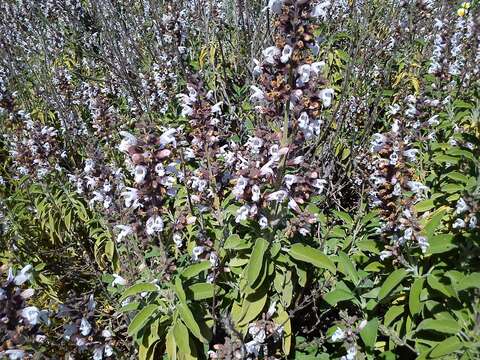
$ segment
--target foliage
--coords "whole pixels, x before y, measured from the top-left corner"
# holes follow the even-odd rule
[[[2,285],[0,293],[2,327],[0,355],[12,359],[46,357],[50,358],[231,359],[261,358],[330,359],[475,359],[480,354],[480,201],[480,30],[478,2],[462,3],[443,1],[248,1],[122,1],[20,2],[9,0],[0,5],[0,121],[3,135],[0,141],[0,249]]]

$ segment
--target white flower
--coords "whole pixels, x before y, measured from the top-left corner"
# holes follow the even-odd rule
[[[101,333],[102,337],[107,338],[105,339],[111,338],[113,337],[113,333],[107,329],[103,329]]]
[[[193,261],[198,261],[199,257],[204,251],[204,247],[202,246],[197,246],[193,248],[192,253],[192,257]]]
[[[157,163],[159,164],[156,164],[155,169],[156,174],[161,177],[165,175],[165,170],[162,164],[161,163]]]
[[[281,54],[280,61],[283,63],[287,63],[291,57],[292,53],[293,53],[293,49],[290,45],[286,44],[283,49],[282,52],[282,56]]]
[[[354,345],[347,350],[347,352],[346,356],[342,356],[341,359],[342,360],[353,360],[357,357],[356,356],[357,351]]]
[[[21,315],[29,324],[33,326],[37,325],[40,321],[40,312],[38,308],[34,306],[30,306],[25,308],[21,311]]]
[[[381,261],[385,260],[387,258],[391,257],[393,255],[392,251],[386,250],[385,250],[380,253],[380,257]]]
[[[250,210],[250,206],[248,205],[244,205],[238,209],[236,213],[236,217],[235,221],[239,224],[242,220],[243,221],[247,220]]]
[[[86,159],[85,162],[84,171],[86,174],[90,174],[94,169],[95,164],[94,160],[90,159]]]
[[[338,326],[336,330],[333,334],[331,338],[332,341],[335,342],[344,339],[346,335],[344,331],[339,327]]]
[[[261,102],[265,99],[265,95],[263,91],[259,88],[253,85],[250,87],[252,91],[253,89],[253,94],[249,97],[250,101],[255,102]]]
[[[326,65],[324,61],[320,61],[322,62],[315,62],[311,64],[311,71],[317,76],[322,72],[325,66]]]
[[[466,225],[463,219],[456,219],[456,220],[452,226],[455,229],[460,228],[464,228]]]
[[[461,214],[469,210],[469,207],[463,198],[460,198],[457,203],[456,206],[456,214]]]
[[[171,143],[175,148],[176,146],[176,140],[174,136],[173,136],[177,131],[177,129],[173,128],[169,128],[171,129],[167,129],[160,137],[159,141],[161,146],[165,147],[166,146]]]
[[[102,360],[103,358],[103,347],[96,347],[94,350],[92,358],[94,360]]]
[[[184,104],[182,106],[181,116],[188,117],[192,115],[193,113],[193,108],[191,106]]]
[[[407,184],[411,191],[412,191],[418,195],[422,195],[428,191],[429,189],[428,187],[419,182],[413,181],[408,181]]]
[[[388,107],[388,109],[387,114],[392,115],[392,116],[397,114],[401,109],[399,105],[397,104],[393,104]]]
[[[300,213],[301,211],[301,210],[296,201],[293,198],[289,200],[288,204],[288,208],[289,208]]]
[[[259,220],[259,225],[261,229],[266,229],[264,228],[268,227],[268,220],[265,216],[261,216]]]
[[[135,136],[125,131],[120,131],[120,134],[123,138],[118,148],[120,151],[124,152],[128,152],[128,149],[132,146],[138,145],[137,144],[137,140]]]
[[[31,274],[30,272],[33,267],[31,264],[27,265],[23,268],[20,271],[14,278],[13,280],[15,285],[19,286],[23,284],[31,278]]]
[[[138,190],[137,190],[133,188],[127,187],[124,189],[128,190],[121,193],[121,196],[125,197],[125,205],[127,208],[131,207],[134,209],[138,208],[140,205],[138,195]]]
[[[258,185],[253,185],[251,190],[252,192],[252,201],[256,202],[259,201],[261,193],[260,188]]]
[[[423,236],[418,236],[417,239],[417,241],[421,249],[422,253],[426,253],[427,249],[429,245],[427,238]]]
[[[334,96],[334,90],[329,88],[325,89],[324,89],[319,92],[319,96],[323,103],[323,106],[326,108],[330,107],[331,105],[332,100]]]
[[[327,12],[326,8],[330,7],[331,3],[330,1],[324,1],[321,3],[316,5],[313,9],[310,15],[312,17],[317,18],[321,18],[325,20],[327,16]]]
[[[173,234],[173,240],[178,249],[179,248],[183,245],[183,243],[182,234],[177,232]]]
[[[148,235],[152,235],[157,232],[162,232],[164,227],[164,225],[163,221],[160,216],[152,216],[147,220],[146,225],[146,232]]]
[[[115,228],[120,230],[120,232],[117,236],[116,241],[119,242],[125,237],[133,233],[133,230],[131,226],[125,225],[116,225]]]
[[[378,133],[374,133],[376,134],[373,134],[373,138],[371,142],[370,141],[371,146],[370,151],[373,152],[377,152],[381,150],[384,146],[387,140],[386,136],[382,134]]]
[[[90,333],[92,329],[92,327],[88,321],[84,318],[82,318],[79,329],[81,334],[84,336],[88,336]]]
[[[296,183],[298,179],[297,176],[290,174],[286,174],[284,178],[284,181],[288,189],[290,189],[292,185]]]
[[[438,121],[439,115],[434,115],[434,116],[430,118],[427,122],[430,126],[435,126],[439,125],[439,119]]]
[[[286,191],[284,190],[280,190],[270,194],[266,197],[267,201],[271,201],[282,202],[286,199],[288,195]]]
[[[255,325],[250,325],[248,331],[249,333],[252,337],[254,342],[261,344],[265,342],[266,336],[265,329],[254,324]]]
[[[312,186],[316,188],[318,193],[321,194],[324,190],[324,188],[327,183],[327,181],[323,179],[315,179],[312,184]]]
[[[111,347],[108,343],[104,348],[104,352],[105,356],[107,356],[108,357],[113,355],[113,350],[112,345]]]
[[[144,183],[147,173],[147,169],[145,166],[141,165],[137,165],[135,168],[134,176],[134,180],[137,184],[141,184]]]
[[[416,156],[419,152],[419,150],[417,149],[410,149],[405,151],[404,150],[403,155],[409,160],[407,161],[415,162],[416,160]]]
[[[262,53],[264,57],[266,62],[271,64],[275,64],[275,58],[279,57],[281,52],[277,47],[273,46],[266,48]]]
[[[23,350],[17,349],[9,349],[11,350],[7,350],[3,353],[6,355],[8,355],[9,360],[20,360],[24,359],[25,355],[25,353]]]
[[[297,72],[299,76],[296,81],[296,86],[300,87],[305,85],[305,84],[309,82],[310,79],[311,67],[309,64],[304,64],[300,66],[299,66],[297,70]]]
[[[263,141],[261,138],[255,137],[249,137],[247,144],[247,146],[251,149],[254,154],[258,154],[259,153],[261,148],[263,145]]]
[[[472,216],[469,221],[469,228],[471,229],[475,229],[477,226],[477,218],[476,216]]]
[[[214,267],[218,266],[219,262],[219,260],[218,256],[215,252],[211,252],[209,256],[209,260],[211,264],[212,267]]]
[[[223,102],[221,101],[212,106],[211,111],[212,114],[217,113],[221,114],[222,112],[221,106],[223,105]]]
[[[281,12],[284,1],[285,0],[269,0],[267,7],[266,7],[261,11],[265,11],[268,9],[272,12],[276,14],[280,14]]]
[[[238,199],[243,196],[245,189],[248,184],[248,180],[245,178],[241,176],[237,179],[237,180],[236,184],[233,189],[232,192],[235,196]]]
[[[115,274],[115,273],[111,275],[113,275],[114,279],[111,284],[112,287],[115,287],[117,285],[123,286],[127,285],[127,280],[117,274]]]

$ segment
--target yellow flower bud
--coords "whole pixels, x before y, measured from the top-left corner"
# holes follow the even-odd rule
[[[464,2],[463,4],[462,2],[462,7],[465,9],[469,9],[471,7],[471,3],[469,2]]]
[[[459,8],[457,11],[458,16],[462,17],[464,16],[466,12],[464,8]]]

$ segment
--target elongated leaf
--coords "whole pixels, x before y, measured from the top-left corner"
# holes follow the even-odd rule
[[[289,254],[293,259],[309,263],[319,268],[326,269],[333,273],[337,271],[334,263],[322,252],[307,245],[297,243],[292,245]]]
[[[431,358],[439,358],[456,351],[462,348],[462,344],[459,339],[455,336],[453,336],[444,340],[437,345],[435,347],[431,352],[430,355]]]
[[[204,343],[208,343],[208,340],[203,336],[201,332],[200,327],[193,315],[193,314],[187,305],[183,303],[178,303],[177,308],[182,319],[185,324],[193,335],[197,338],[202,342]]]
[[[360,280],[359,276],[353,264],[346,254],[343,252],[339,252],[338,259],[338,269],[344,274],[349,277],[352,282],[357,286]]]
[[[131,296],[141,293],[148,292],[153,292],[158,291],[158,287],[156,285],[149,283],[138,283],[125,290],[120,299],[120,301],[122,301],[128,297]]]
[[[247,276],[248,283],[250,287],[254,288],[256,281],[262,272],[264,265],[264,256],[269,244],[266,240],[262,238],[258,238],[255,243],[250,259],[250,261],[248,265]]]
[[[262,312],[268,299],[267,292],[262,292],[264,293],[250,295],[245,298],[242,305],[242,312],[240,316],[239,323],[240,326],[246,325],[258,317]]]
[[[251,247],[251,244],[245,240],[240,238],[240,236],[236,234],[231,234],[226,240],[223,247],[228,250],[240,250],[247,249]]]
[[[176,360],[177,358],[177,345],[175,341],[173,329],[174,329],[173,325],[169,330],[166,336],[166,350],[168,357],[169,360]]]
[[[185,279],[193,278],[202,272],[208,270],[211,266],[210,262],[208,261],[201,261],[201,262],[188,266],[182,273],[181,271],[181,276]]]
[[[423,330],[431,330],[444,333],[451,334],[457,334],[461,329],[457,321],[450,319],[424,319],[419,325],[416,330],[418,331]]]
[[[395,287],[399,285],[404,278],[408,275],[407,271],[404,269],[397,269],[390,274],[384,282],[381,287],[378,296],[378,300],[380,300],[386,297]]]
[[[192,285],[188,288],[193,294],[193,299],[197,301],[212,298],[214,294],[214,285],[209,283],[197,283]]]
[[[353,293],[344,289],[334,289],[325,295],[323,298],[327,303],[335,307],[338,302],[352,299],[355,297]]]
[[[181,320],[177,319],[173,328],[173,332],[175,343],[177,344],[179,349],[181,353],[185,354],[189,354],[192,352],[191,351],[189,343],[189,333],[187,328],[183,323]]]
[[[363,341],[368,348],[373,348],[375,344],[377,336],[378,328],[379,323],[378,318],[373,318],[375,319],[370,320],[364,328],[360,331],[360,335]]]
[[[409,309],[412,316],[418,313],[422,310],[421,302],[420,301],[420,297],[423,286],[423,285],[425,278],[417,278],[412,285],[410,290],[409,297]]]
[[[146,306],[141,310],[139,311],[132,321],[128,327],[128,334],[133,337],[136,333],[142,329],[148,320],[152,319],[152,318],[155,314],[158,308],[158,305],[152,304]]]

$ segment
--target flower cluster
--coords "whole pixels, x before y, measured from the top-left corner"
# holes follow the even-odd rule
[[[31,277],[32,265],[27,265],[14,275],[13,269],[2,266],[0,270],[1,279],[2,283],[0,289],[0,356],[15,360],[24,359],[31,352],[26,349],[25,345],[29,345],[28,348],[42,343],[47,339],[41,329],[41,324],[49,325],[48,311],[38,309],[36,306],[30,306],[26,303],[34,294],[34,290],[26,287]]]

